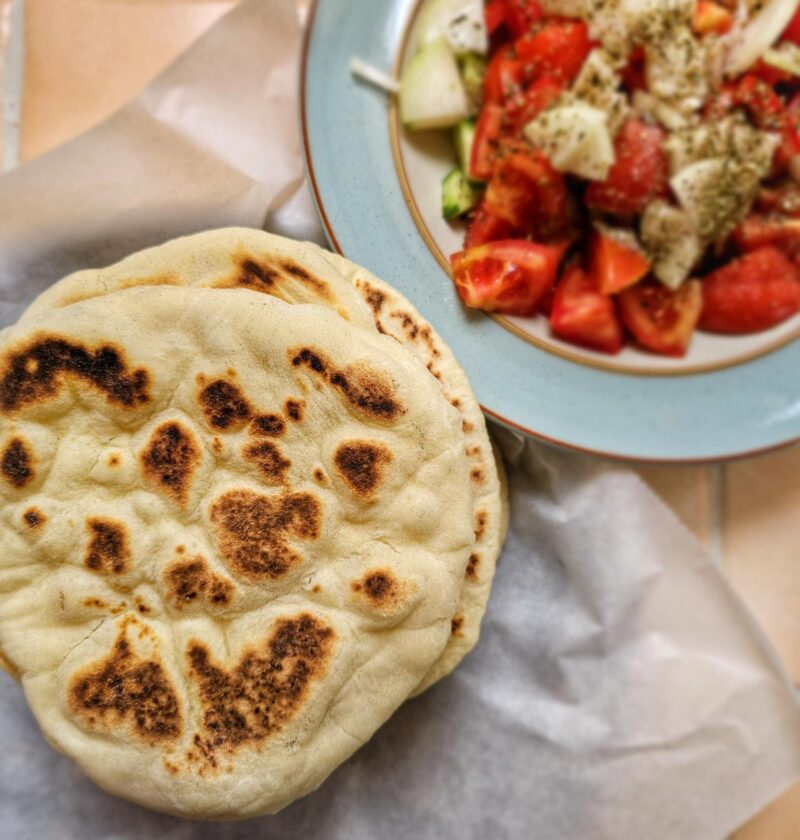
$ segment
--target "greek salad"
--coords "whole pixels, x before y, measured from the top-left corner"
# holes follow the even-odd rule
[[[734,335],[762,331],[793,317],[800,306],[800,0],[429,0],[419,13],[415,50],[400,79],[399,103],[402,121],[413,130],[451,130],[457,164],[441,183],[444,218],[466,222],[465,246],[451,258],[454,284],[466,306],[496,313],[548,317],[553,334],[569,342],[614,355],[631,339],[650,352],[684,356],[696,329]]]

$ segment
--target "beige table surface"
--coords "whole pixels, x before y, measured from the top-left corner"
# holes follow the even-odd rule
[[[6,149],[18,150],[21,161],[32,159],[103,119],[136,93],[238,0],[0,0],[4,32],[11,33],[4,76]],[[710,550],[775,645],[794,679],[800,684],[800,446],[766,456],[721,467],[643,467],[638,471]],[[734,835],[734,840],[798,840],[800,836],[800,785],[796,786]],[[15,128],[15,97],[20,96],[20,126]]]

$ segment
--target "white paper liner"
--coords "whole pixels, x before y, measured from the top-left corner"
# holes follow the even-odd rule
[[[631,470],[547,449],[503,432],[502,444],[511,461],[512,526],[478,647],[449,679],[402,708],[368,744],[313,794],[275,817],[221,827],[163,817],[103,794],[68,760],[49,749],[27,709],[20,687],[9,678],[0,677],[0,796],[3,837],[90,840],[149,837],[183,838],[477,838],[534,837],[538,840],[708,840],[723,837],[800,777],[800,717],[793,692],[769,644],[693,537]],[[185,233],[230,224],[261,226],[299,238],[323,238],[303,178],[297,133],[296,95],[299,36],[293,5],[287,0],[247,0],[224,19],[132,103],[87,134],[0,179],[0,325],[10,324],[41,289],[73,269],[104,265],[136,249]]]

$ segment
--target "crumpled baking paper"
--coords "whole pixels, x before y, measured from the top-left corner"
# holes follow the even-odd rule
[[[159,815],[103,794],[67,759],[49,749],[12,678],[0,677],[0,835],[18,840],[137,838],[408,838],[535,838],[539,840],[710,840],[724,837],[800,777],[800,718],[796,697],[770,645],[694,538],[630,469],[546,448],[496,429],[509,464],[512,514],[510,531],[478,647],[451,677],[406,705],[316,792],[272,817],[226,825],[206,825]],[[87,134],[0,179],[0,326],[11,323],[38,292],[70,270],[102,264],[175,235],[227,224],[253,225],[320,242],[322,235],[305,188],[296,129],[296,77],[300,35],[290,0],[245,0],[131,104]]]

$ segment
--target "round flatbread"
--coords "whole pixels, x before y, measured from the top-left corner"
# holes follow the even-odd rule
[[[478,641],[481,622],[490,594],[496,563],[504,542],[503,509],[507,504],[481,409],[465,374],[447,344],[404,296],[365,269],[340,256],[324,250],[311,243],[300,243],[256,230],[231,227],[177,239],[133,255],[107,268],[77,272],[67,277],[42,294],[23,315],[23,321],[42,312],[129,287],[165,285],[244,289],[274,296],[291,303],[316,303],[329,306],[354,323],[372,328],[397,340],[419,358],[439,383],[447,400],[461,413],[465,447],[471,466],[471,488],[476,544],[467,567],[461,601],[453,617],[450,643],[414,693],[419,693],[452,671]]]
[[[311,790],[373,733],[419,683],[446,645],[474,538],[469,471],[459,417],[421,364],[390,338],[353,326],[325,307],[290,305],[266,296],[200,289],[137,287],[42,314],[0,334],[0,650],[11,668],[19,674],[30,705],[50,743],[74,758],[98,784],[115,794],[168,813],[208,818],[241,818],[276,810]]]

